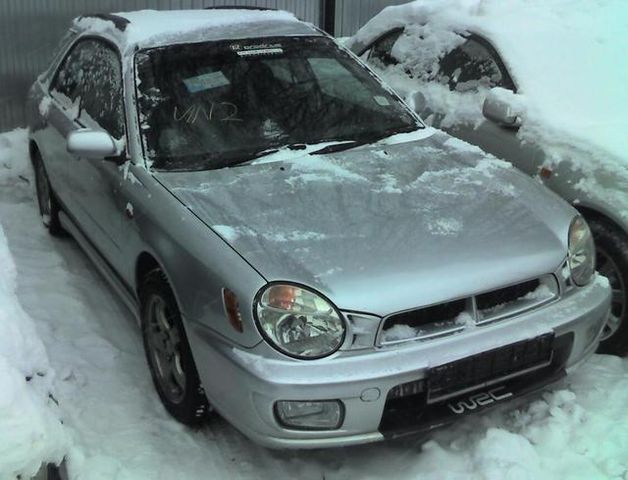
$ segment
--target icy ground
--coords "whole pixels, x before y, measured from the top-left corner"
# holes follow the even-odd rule
[[[584,480],[607,479],[628,480],[628,360],[598,355],[569,379],[535,401],[467,419],[453,427],[436,433],[427,443],[417,439],[328,451],[269,451],[251,443],[221,419],[213,419],[200,432],[186,429],[167,416],[153,390],[143,354],[140,336],[132,316],[117,299],[71,238],[52,239],[41,226],[33,196],[33,182],[27,159],[25,131],[0,136],[0,231],[4,231],[17,271],[17,300],[34,321],[56,375],[53,386],[71,442],[69,461],[71,479],[103,480],[242,479],[445,479],[580,479]],[[4,454],[0,459],[0,473],[3,469]],[[0,303],[0,313],[7,306]]]

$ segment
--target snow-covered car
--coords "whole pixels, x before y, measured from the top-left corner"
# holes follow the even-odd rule
[[[426,122],[508,161],[539,180],[575,206],[589,223],[597,246],[597,263],[599,271],[609,278],[613,291],[612,312],[602,338],[600,352],[623,355],[628,352],[628,127],[628,69],[625,62],[628,49],[628,4],[622,0],[602,0],[593,7],[587,0],[560,1],[529,0],[421,0],[404,5],[386,8],[346,43],[352,51],[369,63],[399,93],[409,99]]]
[[[314,448],[363,443],[431,428],[547,386],[593,354],[610,308],[609,282],[595,273],[593,240],[586,222],[571,206],[508,164],[422,123],[417,115],[354,56],[321,31],[285,12],[216,9],[169,12],[147,11],[77,18],[49,69],[38,78],[29,95],[30,147],[42,220],[51,233],[70,232],[138,318],[155,387],[168,412],[185,424],[198,424],[212,407],[250,438],[270,447]]]

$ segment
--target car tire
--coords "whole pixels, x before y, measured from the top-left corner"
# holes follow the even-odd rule
[[[61,236],[65,233],[61,225],[59,216],[60,208],[57,200],[52,188],[43,162],[38,152],[35,152],[33,159],[33,166],[35,174],[36,191],[37,201],[42,222],[52,236]]]
[[[60,473],[60,468],[53,464],[45,464],[41,466],[39,471],[35,476],[30,479],[32,480],[62,480],[62,477]]]
[[[146,275],[140,289],[141,313],[141,328],[146,356],[155,388],[165,408],[175,419],[189,426],[198,426],[204,422],[210,409],[205,393],[202,387],[183,325],[179,309],[173,292],[162,270],[156,269]]]
[[[607,221],[596,219],[589,222],[596,246],[596,252],[597,270],[609,279],[613,292],[611,312],[611,317],[602,334],[602,340],[598,349],[598,353],[610,354],[623,356],[628,353],[628,262],[628,237],[619,229]]]

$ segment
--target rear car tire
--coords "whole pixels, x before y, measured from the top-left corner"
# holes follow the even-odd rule
[[[60,208],[57,200],[53,191],[43,162],[38,152],[35,152],[33,159],[33,165],[35,174],[36,190],[38,205],[41,218],[44,225],[52,236],[61,236],[65,233],[61,225],[59,216]]]
[[[598,349],[598,353],[610,354],[623,356],[628,353],[628,251],[628,237],[618,228],[604,220],[597,219],[589,221],[596,247],[597,270],[609,279],[613,293],[612,299],[611,316],[602,334],[602,340]]]
[[[165,408],[175,419],[189,426],[197,426],[203,423],[210,408],[199,378],[182,322],[179,308],[169,283],[161,270],[155,269],[147,274],[140,288],[141,314],[141,327],[146,356],[154,385]]]

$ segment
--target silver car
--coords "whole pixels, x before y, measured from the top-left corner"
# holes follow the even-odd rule
[[[214,409],[247,436],[269,447],[314,448],[364,443],[427,430],[545,387],[594,353],[611,304],[608,281],[595,273],[593,240],[587,224],[572,207],[507,164],[427,126],[366,67],[324,33],[284,12],[249,10],[202,10],[196,11],[124,13],[77,18],[48,70],[35,82],[29,96],[30,146],[42,219],[52,234],[71,233],[139,320],[154,385],[167,411],[189,426],[200,423]]]
[[[628,200],[626,196],[628,177],[626,149],[611,149],[609,139],[626,137],[625,95],[619,95],[609,79],[617,78],[622,90],[626,90],[626,70],[622,61],[615,61],[609,43],[624,44],[623,58],[627,42],[622,38],[603,40],[610,27],[608,20],[599,20],[598,11],[615,9],[615,17],[627,24],[628,12],[622,2],[602,2],[599,9],[582,16],[581,9],[571,4],[557,2],[532,6],[527,2],[490,2],[481,8],[459,2],[457,11],[450,1],[434,0],[388,8],[369,22],[348,44],[353,52],[372,65],[397,92],[414,100],[417,112],[431,125],[506,160],[538,180],[572,204],[588,221],[596,243],[598,268],[610,281],[613,291],[612,311],[602,337],[600,352],[621,355],[628,354]],[[559,21],[538,21],[539,6],[558,15]],[[544,106],[537,124],[530,107]],[[543,118],[548,113],[562,121],[556,122]],[[582,17],[591,19],[582,30]],[[563,130],[571,140],[566,141],[560,136]],[[589,137],[599,137],[597,142],[590,142]],[[593,82],[588,72],[595,72]]]

